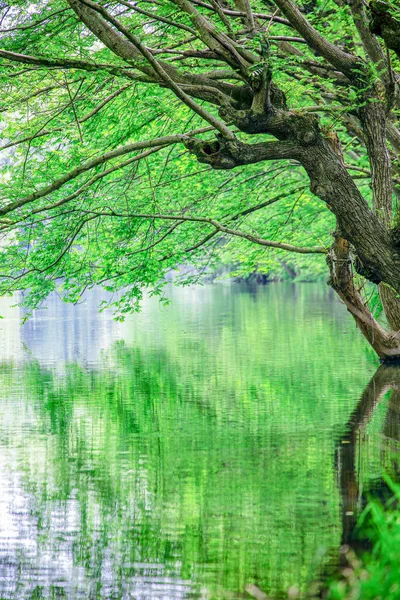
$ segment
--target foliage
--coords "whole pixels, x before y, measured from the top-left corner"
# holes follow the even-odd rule
[[[325,203],[310,191],[308,178],[299,161],[278,159],[237,166],[233,171],[220,171],[196,161],[175,137],[219,120],[210,132],[197,133],[198,139],[213,141],[218,128],[231,126],[228,117],[223,125],[219,95],[253,93],[263,77],[269,77],[294,114],[307,119],[319,113],[320,130],[331,142],[339,137],[348,170],[367,202],[372,203],[368,152],[356,117],[382,76],[378,67],[367,57],[349,7],[330,0],[314,0],[303,5],[310,24],[340,50],[349,50],[366,62],[362,83],[344,82],[342,74],[297,33],[272,3],[252,0],[255,30],[248,24],[249,15],[223,7],[194,2],[195,18],[186,0],[134,3],[113,1],[94,3],[89,0],[49,0],[34,4],[13,0],[2,4],[2,35],[0,59],[2,155],[0,224],[3,240],[0,255],[0,293],[23,291],[22,304],[30,309],[40,305],[53,290],[69,302],[78,302],[86,290],[99,285],[112,292],[123,291],[114,304],[118,318],[137,308],[145,289],[164,298],[164,275],[189,263],[193,268],[178,281],[188,284],[222,262],[236,265],[241,277],[257,269],[278,278],[288,273],[287,265],[296,276],[307,280],[325,273],[325,256],[335,225],[335,217]],[[222,34],[248,58],[247,68],[212,47]],[[110,42],[82,16],[85,10],[93,19],[107,20],[110,38],[122,40],[120,47]],[[251,136],[232,127],[241,143],[272,141],[273,135],[267,132]],[[149,59],[133,48],[132,36],[154,53]],[[175,80],[174,88],[153,71],[161,66]],[[211,42],[197,20],[206,18],[215,40]],[[398,69],[398,59],[393,55],[391,68]],[[398,162],[393,155],[395,186]],[[197,107],[193,108],[182,93],[188,94]],[[290,255],[282,242],[293,247]],[[158,146],[149,142],[162,137]],[[125,56],[129,45],[132,57]]]
[[[400,575],[399,564],[400,542],[400,512],[398,503],[400,499],[400,486],[392,481],[387,475],[383,476],[393,495],[390,501],[384,504],[377,500],[371,499],[359,520],[360,536],[365,537],[372,543],[372,550],[363,554],[361,558],[357,558],[351,550],[347,551],[348,565],[344,570],[342,579],[332,584],[330,589],[329,600],[397,600],[400,596]]]

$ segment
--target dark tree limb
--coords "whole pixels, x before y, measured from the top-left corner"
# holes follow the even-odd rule
[[[347,310],[352,314],[358,327],[380,358],[387,360],[391,360],[400,358],[400,332],[388,332],[377,322],[364,302],[360,293],[355,286],[352,268],[352,261],[349,242],[342,237],[339,232],[334,235],[334,242],[328,257],[328,263],[330,270],[330,285],[338,294],[346,306]]]
[[[385,2],[381,0],[373,0],[370,4],[370,9],[372,18],[370,26],[371,32],[383,39],[387,47],[395,52],[400,59],[400,21],[395,18],[390,12],[389,5]]]

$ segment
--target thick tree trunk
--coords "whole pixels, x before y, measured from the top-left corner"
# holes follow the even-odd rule
[[[376,321],[363,300],[361,295],[355,287],[350,253],[349,236],[337,233],[330,253],[329,264],[331,272],[331,285],[338,293],[355,319],[358,326],[368,341],[382,360],[393,360],[400,352],[400,303],[397,293],[389,286],[384,283],[379,283],[379,292],[385,314],[391,331],[387,331]],[[393,188],[391,159],[386,142],[386,117],[385,108],[381,102],[376,103],[367,103],[360,111],[360,118],[367,147],[372,176],[373,208],[375,215],[390,232],[393,210],[392,202]],[[344,163],[340,148],[335,150],[340,160]],[[344,232],[339,218],[337,232]]]
[[[388,323],[392,330],[397,333],[400,333],[400,302],[396,293],[388,286],[384,284],[380,284],[379,291],[382,303]]]
[[[360,111],[360,115],[366,142],[372,177],[373,207],[375,213],[389,230],[392,226],[393,212],[393,193],[392,162],[386,141],[387,123],[386,107],[380,102],[366,104]],[[400,331],[400,302],[396,293],[388,286],[384,284],[379,284],[379,291],[384,311],[390,328],[396,332]]]

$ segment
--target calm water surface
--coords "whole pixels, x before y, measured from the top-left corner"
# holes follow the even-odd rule
[[[80,306],[69,307],[54,299],[21,328],[18,310],[2,306],[0,357],[0,598],[141,599],[218,599],[262,598],[261,590],[271,599],[303,596],[337,559],[339,548],[349,533],[361,496],[378,483],[383,469],[397,472],[398,416],[390,396],[391,378],[385,370],[368,386],[378,366],[347,314],[324,285],[275,285],[253,289],[218,285],[171,291],[172,303],[167,309],[151,299],[145,302],[142,313],[121,324],[95,310],[100,296],[93,294]]]

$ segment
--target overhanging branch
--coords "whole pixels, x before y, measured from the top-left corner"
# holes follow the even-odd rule
[[[115,149],[81,164],[52,183],[29,195],[8,204],[0,208],[0,216],[3,216],[27,204],[31,203],[56,191],[69,182],[78,177],[83,173],[92,169],[110,160],[137,150],[141,150],[146,148],[163,147],[174,144],[187,142],[191,135],[209,131],[212,127],[207,127],[185,134],[171,135],[144,141],[131,143]]]
[[[182,90],[182,88],[178,85],[164,68],[162,64],[155,58],[150,50],[142,43],[138,37],[134,35],[121,23],[101,6],[90,0],[80,0],[86,5],[98,12],[124,35],[148,62],[157,74],[176,95],[182,101],[191,109],[214,127],[227,139],[234,139],[235,137],[229,128],[221,121],[196,102]]]
[[[211,225],[214,229],[222,233],[235,237],[239,237],[261,246],[274,248],[301,254],[327,254],[328,250],[324,246],[312,247],[302,247],[283,242],[278,242],[270,240],[226,226],[217,220],[211,218],[183,215],[179,215],[156,213],[141,213],[137,212],[121,213],[114,211],[85,211],[84,209],[83,213],[90,215],[94,215],[108,217],[135,219],[161,220],[199,223]]]

